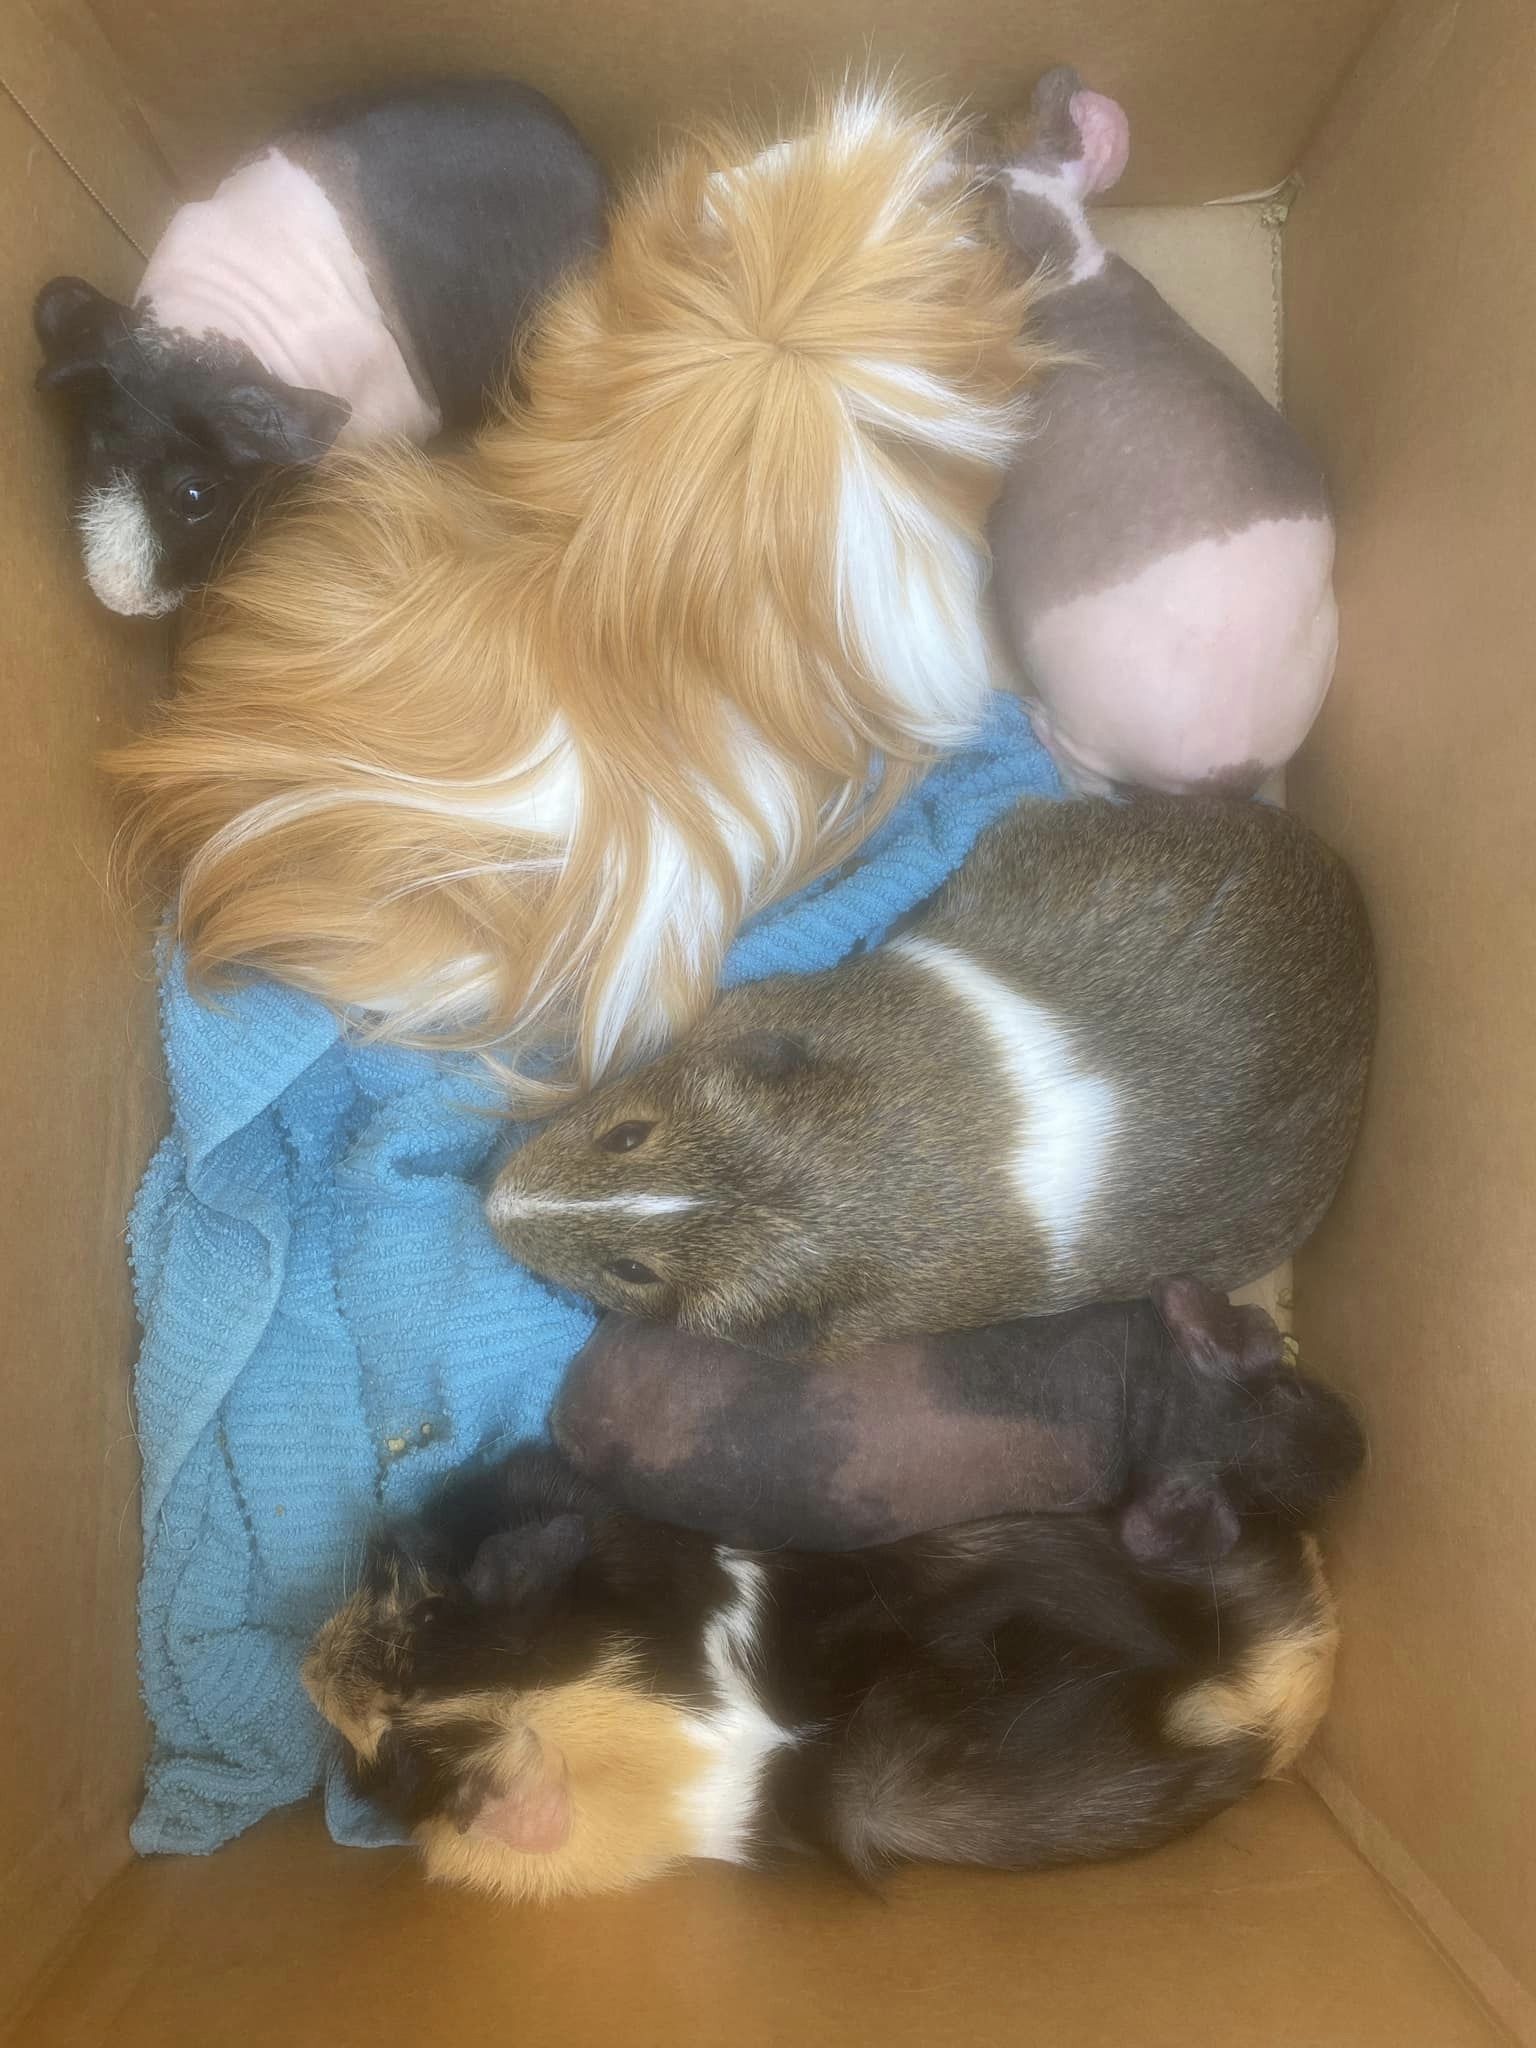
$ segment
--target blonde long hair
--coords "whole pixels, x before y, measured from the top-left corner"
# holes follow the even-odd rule
[[[740,920],[850,853],[937,750],[973,731],[992,669],[981,609],[984,517],[1023,430],[1025,390],[1043,359],[1022,334],[1029,292],[990,235],[950,123],[910,113],[886,90],[859,90],[826,101],[800,137],[764,150],[738,131],[695,139],[617,206],[605,256],[558,289],[519,362],[522,390],[458,461],[392,445],[327,459],[247,546],[195,615],[161,722],[106,763],[131,793],[127,857],[168,864],[179,880],[175,918],[196,981],[254,967],[318,995],[393,1039],[491,1049],[532,1090],[590,1083],[617,1058],[647,1051],[706,1003]]]

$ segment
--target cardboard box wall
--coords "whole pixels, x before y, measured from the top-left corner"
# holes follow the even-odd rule
[[[378,0],[366,9],[307,0],[9,0],[0,27],[0,254],[6,289],[0,336],[0,664],[9,759],[0,827],[8,946],[3,1107],[6,1664],[0,1743],[0,1982],[18,2043],[407,2042],[829,2043],[1422,2043],[1432,2048],[1536,2034],[1536,1556],[1532,1245],[1536,1242],[1536,769],[1536,511],[1536,23],[1514,0],[1045,0],[1027,14],[994,0],[779,0],[752,11],[709,1]],[[1040,1880],[913,1872],[879,1905],[813,1875],[779,1885],[703,1870],[639,1896],[530,1917],[423,1889],[406,1858],[334,1851],[307,1810],[281,1817],[212,1861],[132,1865],[125,1840],[143,1749],[131,1647],[137,1516],[128,1375],[134,1333],[120,1236],[125,1204],[162,1117],[146,943],[111,912],[102,886],[112,828],[90,763],[163,685],[164,639],[88,602],[69,539],[55,433],[32,393],[31,292],[61,268],[126,293],[175,193],[319,91],[457,64],[513,68],[560,97],[618,168],[645,147],[658,122],[734,100],[769,103],[869,50],[942,89],[1005,105],[1064,55],[1134,109],[1133,202],[1192,202],[1304,176],[1285,239],[1288,398],[1335,478],[1345,642],[1336,692],[1292,783],[1294,803],[1354,860],[1382,945],[1384,1030],[1362,1146],[1339,1206],[1296,1270],[1295,1322],[1308,1353],[1359,1397],[1373,1431],[1373,1469],[1329,1540],[1347,1626],[1337,1704],[1310,1768],[1334,1812],[1301,1785],[1273,1788],[1184,1846],[1140,1863]],[[1397,1890],[1358,1861],[1346,1829]]]

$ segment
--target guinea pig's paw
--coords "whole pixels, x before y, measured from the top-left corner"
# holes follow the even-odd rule
[[[1204,1474],[1174,1472],[1158,1476],[1142,1485],[1120,1514],[1120,1537],[1127,1550],[1137,1562],[1154,1568],[1215,1562],[1227,1555],[1239,1538],[1239,1518],[1219,1483]]]
[[[1088,90],[1078,90],[1070,98],[1070,116],[1078,137],[1079,149],[1077,159],[1065,166],[1081,197],[1111,189],[1124,172],[1129,156],[1129,123],[1123,107],[1105,95]]]

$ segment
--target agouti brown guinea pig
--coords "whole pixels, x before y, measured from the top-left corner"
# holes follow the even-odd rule
[[[818,976],[782,976],[728,992],[671,1051],[550,1120],[502,1169],[487,1200],[489,1219],[513,1257],[601,1304],[777,1354],[842,1358],[861,1344],[1143,1295],[1161,1276],[1183,1272],[1225,1292],[1263,1276],[1305,1239],[1330,1201],[1356,1135],[1374,1021],[1373,951],[1361,897],[1343,864],[1297,820],[1268,806],[1210,798],[1026,802],[985,834],[955,876],[885,946]]]

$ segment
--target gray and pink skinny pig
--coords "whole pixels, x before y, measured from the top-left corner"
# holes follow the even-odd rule
[[[1338,635],[1331,576],[1335,541],[1323,477],[1299,438],[1227,358],[1193,331],[1144,277],[1095,239],[1083,202],[1117,182],[1129,153],[1125,111],[1062,67],[1038,83],[1021,135],[998,148],[999,210],[1025,264],[1049,266],[1058,284],[1035,305],[1036,339],[1065,357],[1039,392],[1039,427],[1013,469],[992,520],[997,620],[1041,736],[1074,787],[1103,795],[1132,784],[1177,794],[1207,787],[1248,794],[1291,758],[1308,732],[1331,682]]]

